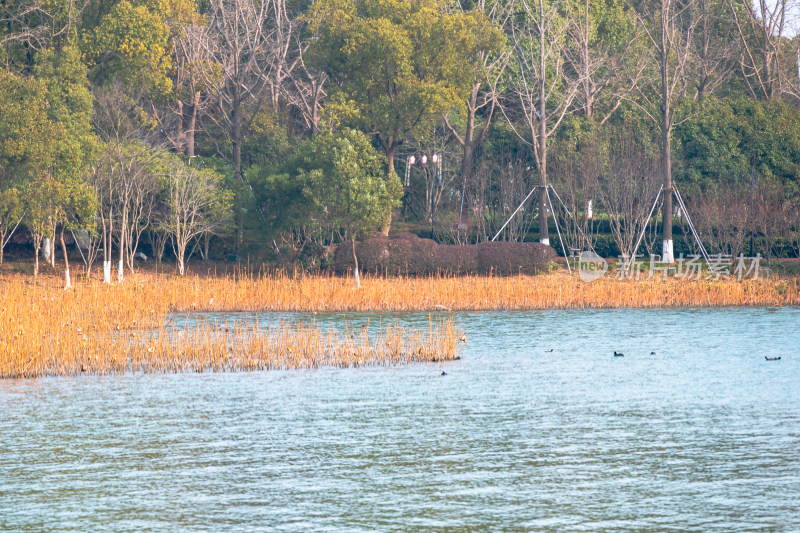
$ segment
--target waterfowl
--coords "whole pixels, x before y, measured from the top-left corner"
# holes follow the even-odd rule
[[[651,355],[656,355],[656,352],[655,351],[651,351],[650,354]]]
[[[614,357],[624,357],[624,353],[619,353],[615,351],[614,352]]]
[[[550,350],[545,350],[545,353],[551,353],[555,350],[553,349],[548,349]]]
[[[446,376],[447,374],[444,370],[441,374],[441,376]]]
[[[776,357],[769,357],[765,356],[765,359],[768,361],[776,361],[781,359],[781,357],[780,356]]]

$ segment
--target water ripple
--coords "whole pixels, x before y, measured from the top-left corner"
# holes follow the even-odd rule
[[[522,313],[464,313],[455,316],[468,331],[469,341],[462,361],[394,368],[342,369],[226,374],[141,375],[0,381],[0,531],[62,530],[154,531],[158,530],[405,531],[409,529],[496,529],[558,531],[800,531],[800,366],[798,359],[800,309],[700,309],[688,310],[547,311]],[[428,314],[405,314],[383,318],[425,326]],[[342,324],[343,315],[312,316],[317,322]],[[376,315],[356,314],[345,317],[358,327]],[[613,350],[624,351],[625,358],[611,357]],[[781,355],[779,363],[763,359]]]

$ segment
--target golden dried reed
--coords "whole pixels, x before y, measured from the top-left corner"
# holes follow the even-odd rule
[[[353,279],[331,276],[290,276],[279,272],[269,275],[245,275],[218,277],[158,277],[144,274],[131,278],[132,285],[96,288],[100,291],[136,292],[143,299],[166,311],[362,311],[509,310],[568,308],[756,306],[800,306],[800,278],[746,280],[688,281],[678,279],[620,280],[605,278],[589,283],[583,282],[576,276],[558,273],[536,276],[493,277],[487,276],[380,277],[362,276],[361,290],[354,290]]]
[[[263,324],[256,318],[246,318],[227,324],[200,318],[183,326],[168,325],[167,314],[173,307],[155,288],[134,282],[110,287],[92,283],[79,283],[73,291],[62,291],[47,283],[36,286],[0,279],[0,378],[140,372],[224,371],[407,364],[411,362],[451,360],[458,356],[461,332],[451,320],[430,323],[426,329],[407,328],[395,323],[352,330],[348,327],[322,329],[315,323],[296,323],[282,322]]]

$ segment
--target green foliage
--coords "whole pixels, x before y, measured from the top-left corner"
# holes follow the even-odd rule
[[[691,120],[676,128],[676,151],[681,164],[677,178],[685,182],[694,183],[705,189],[728,186],[734,183],[750,182],[751,177],[780,183],[796,190],[800,173],[800,109],[781,101],[759,101],[745,98],[725,100],[708,98],[697,110],[697,115]]]
[[[58,53],[51,50],[44,50],[37,57],[34,70],[35,76],[46,82],[47,104],[47,117],[59,130],[58,142],[52,144],[53,158],[52,171],[57,177],[67,180],[81,177],[96,156],[99,149],[92,125],[93,100],[87,77],[87,69],[81,61],[79,49],[73,45],[62,48]]]
[[[58,127],[48,118],[47,85],[43,80],[22,77],[0,68],[0,189],[13,182],[24,181],[39,174],[42,170],[51,166],[53,159],[52,149],[58,137]]]
[[[357,2],[346,0],[317,0],[308,12],[311,29],[318,37],[309,51],[310,62],[325,70],[338,88],[325,112],[330,126],[351,125],[369,133],[377,134],[383,148],[390,157],[395,147],[409,136],[427,130],[433,121],[463,101],[471,83],[478,27],[487,27],[479,14],[444,14],[435,0],[422,0],[414,3],[403,0],[365,0]]]
[[[313,210],[311,216],[321,227],[333,230],[342,229],[345,236],[351,238],[359,237],[375,230],[386,220],[394,208],[399,207],[402,194],[402,186],[396,175],[387,176],[384,170],[386,160],[377,153],[363,134],[352,130],[346,130],[339,134],[321,135],[309,142],[298,177],[304,184],[303,193]]]
[[[0,179],[0,190],[8,190],[11,183],[18,183],[20,192],[11,197],[9,193],[3,195],[3,204],[14,200],[14,205],[6,204],[5,209],[18,217],[19,204],[24,204],[26,225],[39,241],[44,236],[52,236],[57,227],[68,228],[89,227],[94,219],[97,203],[93,192],[84,179],[89,165],[96,154],[96,140],[92,128],[92,99],[86,76],[86,69],[75,46],[64,46],[60,51],[44,50],[36,58],[33,71],[35,77],[26,78],[4,71],[0,72]]]
[[[166,94],[172,89],[172,82],[168,74],[173,65],[171,54],[170,30],[164,15],[157,10],[159,4],[155,3],[150,6],[146,4],[136,5],[126,0],[122,0],[112,7],[110,11],[101,18],[97,26],[85,32],[83,36],[83,47],[86,60],[92,68],[92,77],[96,83],[103,84],[118,79],[127,85],[147,89],[159,94]]]
[[[55,228],[54,219],[56,208],[55,203],[56,195],[52,194],[59,184],[50,176],[46,175],[26,182],[24,191],[25,211],[25,223],[38,245],[43,237],[52,237]]]
[[[337,133],[322,134],[302,144],[297,150],[297,155],[284,165],[282,171],[262,176],[252,175],[271,221],[276,221],[275,230],[292,227],[302,227],[329,242],[366,234],[379,228],[393,209],[399,206],[403,188],[396,175],[387,176],[385,169],[386,159],[374,149],[365,135],[357,131],[347,129]]]

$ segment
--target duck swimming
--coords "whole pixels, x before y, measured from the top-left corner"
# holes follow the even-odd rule
[[[624,357],[624,353],[619,353],[615,351],[614,352],[614,357]]]
[[[781,358],[780,356],[776,357],[769,357],[765,356],[765,360],[770,361],[774,361],[781,360]]]

